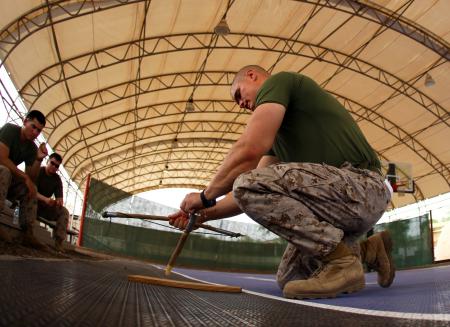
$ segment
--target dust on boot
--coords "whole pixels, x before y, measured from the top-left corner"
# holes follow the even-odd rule
[[[323,258],[323,267],[313,274],[309,279],[303,280],[294,280],[287,283],[283,290],[284,296],[288,298],[294,298],[298,299],[309,298],[333,298],[342,293],[350,293],[358,291],[365,287],[365,281],[363,268],[358,256],[352,253],[350,249],[342,241],[332,253]]]

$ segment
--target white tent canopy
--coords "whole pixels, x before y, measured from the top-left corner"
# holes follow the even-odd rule
[[[234,73],[244,65],[257,64],[274,73],[286,70],[300,72],[311,77],[342,102],[351,113],[382,160],[412,164],[416,188],[415,193],[393,199],[393,206],[400,206],[450,191],[450,130],[449,125],[450,89],[449,41],[450,35],[450,1],[379,0],[375,1],[327,0],[286,1],[282,0],[147,0],[50,0],[0,1],[0,58],[9,72],[27,108],[42,110],[48,120],[44,133],[51,146],[64,157],[64,165],[73,180],[83,188],[86,174],[132,194],[163,187],[186,187],[203,188],[214,174],[227,152],[242,132],[249,114],[231,102],[229,90]],[[214,27],[225,18],[231,33],[224,35],[215,34]],[[193,98],[194,111],[186,111],[186,102]],[[428,74],[435,85],[424,86]]]

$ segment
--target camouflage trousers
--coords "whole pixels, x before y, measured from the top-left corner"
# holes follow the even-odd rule
[[[11,172],[6,166],[0,165],[0,211],[3,211],[3,207],[6,199],[14,203],[18,200],[20,204],[19,209],[19,222],[20,226],[24,231],[28,230],[32,231],[33,225],[36,219],[37,207],[37,201],[36,197],[32,198],[28,197],[28,189],[23,180],[11,173]]]
[[[240,209],[258,223],[289,242],[281,260],[277,274],[277,282],[282,289],[289,280],[306,279],[322,265],[321,258],[334,250],[338,243],[343,240],[353,248],[355,252],[359,250],[357,239],[372,228],[382,215],[390,200],[391,195],[384,183],[382,176],[375,172],[353,168],[349,163],[339,168],[323,164],[303,163],[281,163],[244,173],[236,179],[233,188],[233,196]]]
[[[46,205],[40,201],[38,201],[38,208],[37,215],[44,218],[48,220],[54,221],[56,222],[56,226],[53,233],[54,238],[59,241],[65,240],[67,235],[67,226],[69,218],[69,211],[64,207],[60,207],[56,206],[54,207],[50,207]]]

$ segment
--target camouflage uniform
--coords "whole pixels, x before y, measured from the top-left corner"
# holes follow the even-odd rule
[[[321,258],[333,251],[341,239],[354,246],[357,238],[367,232],[380,218],[390,200],[390,192],[385,186],[382,176],[372,171],[353,168],[349,163],[338,168],[324,164],[306,163],[282,163],[250,171],[239,176],[234,183],[233,192],[236,203],[252,219],[289,242],[278,269],[277,281],[282,289],[289,280],[308,279],[321,264]]]
[[[14,202],[18,200],[20,202],[19,211],[19,224],[23,231],[32,230],[35,219],[36,221],[37,205],[37,201],[36,197],[32,198],[28,197],[28,189],[23,180],[11,173],[11,172],[6,166],[0,165],[0,211],[3,211],[3,207],[6,199]]]
[[[54,230],[54,234],[53,235],[56,240],[61,241],[66,239],[67,233],[67,226],[69,218],[69,212],[64,206],[58,207],[59,206],[51,207],[47,206],[39,201],[38,202],[38,216],[42,217],[48,220],[56,221],[56,226]]]

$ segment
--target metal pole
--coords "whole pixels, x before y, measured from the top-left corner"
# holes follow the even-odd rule
[[[169,221],[169,217],[152,215],[140,214],[129,213],[115,212],[110,212],[106,211],[101,215],[105,218],[111,217],[122,218],[133,218],[146,220],[150,220]],[[203,228],[209,230],[226,235],[232,237],[239,237],[244,235],[232,232],[205,224],[195,224],[196,227]]]
[[[82,246],[84,222],[87,205],[88,196],[89,192],[90,184],[90,179],[91,177],[90,172],[87,176],[86,183],[86,185],[84,193],[83,203],[81,215],[80,220],[80,226],[78,240],[77,246]]]
[[[429,225],[431,237],[430,236],[431,242],[431,246],[432,262],[435,263],[434,243],[434,232],[433,225],[432,214],[432,210],[430,210],[429,213],[429,219],[430,223]]]

